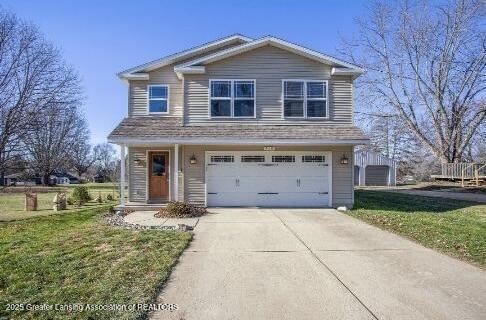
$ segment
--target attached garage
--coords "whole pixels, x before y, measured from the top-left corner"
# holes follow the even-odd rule
[[[258,151],[230,152],[219,151],[215,152],[206,152],[206,191],[207,197],[206,201],[208,206],[256,206],[279,207],[324,207],[331,206],[331,154],[327,152],[313,152],[309,151],[301,152],[266,152]]]

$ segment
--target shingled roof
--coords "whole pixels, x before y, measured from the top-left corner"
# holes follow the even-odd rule
[[[243,142],[258,139],[284,142],[288,140],[314,141],[344,143],[367,143],[368,139],[361,129],[351,124],[318,124],[293,125],[227,124],[189,125],[183,126],[180,119],[176,118],[144,117],[130,117],[123,120],[107,138],[112,142],[144,141],[148,142],[165,141],[170,142],[198,140],[216,141],[229,140],[237,140]]]

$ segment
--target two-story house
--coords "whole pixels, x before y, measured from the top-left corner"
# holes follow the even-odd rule
[[[171,200],[177,200],[208,206],[352,207],[354,201],[353,190],[353,146],[369,142],[367,138],[353,123],[353,80],[364,72],[358,66],[292,43],[270,36],[254,40],[240,35],[233,35],[123,71],[118,76],[128,84],[128,115],[109,136],[109,141],[121,146],[122,158],[128,153],[127,169],[122,161],[122,185],[125,181],[123,171],[128,170],[128,202],[121,206],[148,207]]]

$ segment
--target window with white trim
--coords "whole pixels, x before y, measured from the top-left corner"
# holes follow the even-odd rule
[[[168,85],[148,85],[148,113],[168,113],[169,108],[168,99],[169,93],[169,89]]]
[[[210,117],[255,117],[255,80],[210,80]]]
[[[327,117],[327,90],[328,82],[324,80],[283,80],[283,109],[284,117],[309,118],[323,118]]]
[[[234,156],[232,155],[214,155],[210,157],[210,162],[215,163],[227,163],[234,162]]]

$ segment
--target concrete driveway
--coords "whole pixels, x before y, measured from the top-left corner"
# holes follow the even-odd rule
[[[211,209],[214,213],[200,219],[196,226],[194,240],[183,255],[158,299],[158,303],[176,303],[179,309],[175,312],[159,311],[150,316],[155,319],[386,319],[486,319],[486,272],[470,265],[418,245],[408,240],[376,228],[331,209],[225,209]]]

